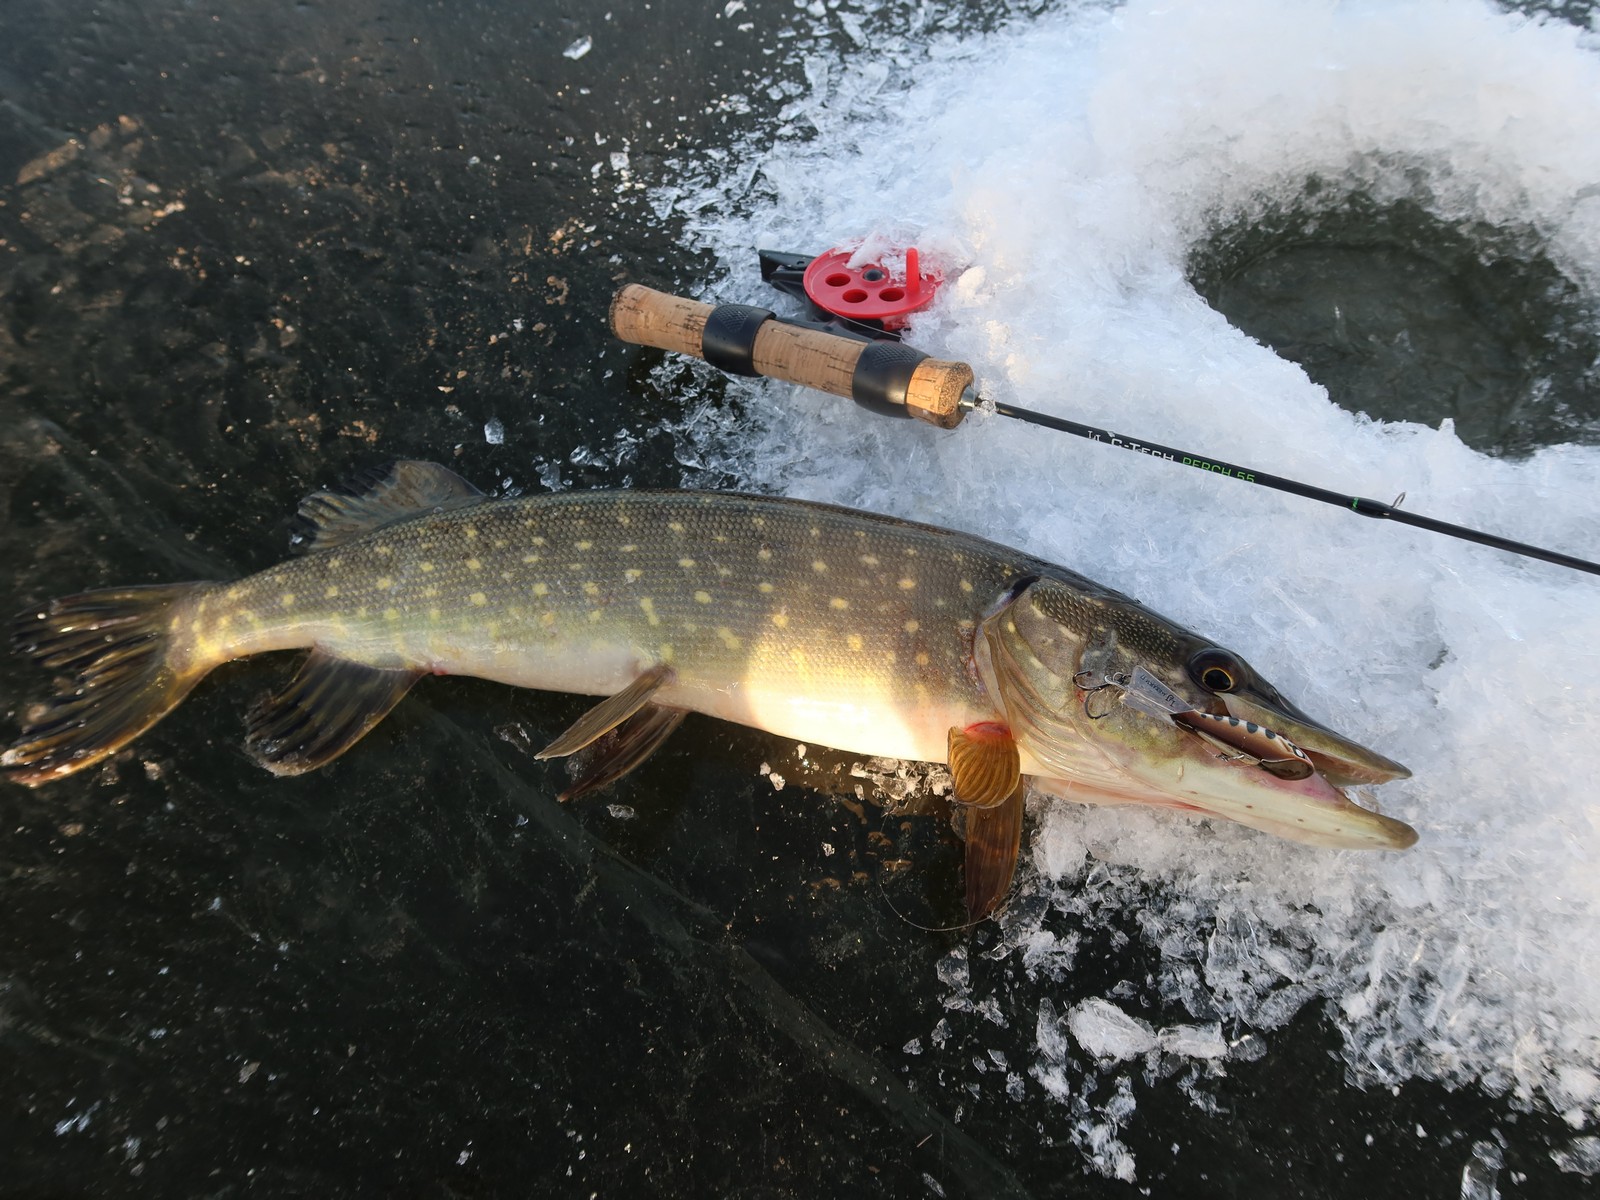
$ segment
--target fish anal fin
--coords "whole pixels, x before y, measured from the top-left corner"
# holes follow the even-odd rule
[[[674,677],[671,667],[658,665],[643,672],[626,687],[593,707],[535,756],[540,760],[566,756],[575,753],[626,721],[650,702],[652,696]]]
[[[277,775],[297,775],[322,766],[340,756],[382,720],[424,672],[406,668],[379,668],[342,659],[314,649],[294,678],[283,690],[262,700],[248,713],[246,748],[263,767]]]
[[[966,812],[966,837],[964,874],[966,910],[969,922],[977,922],[989,916],[999,908],[1009,893],[1019,853],[1026,785],[1020,778],[1012,793],[999,804],[988,808],[969,808]]]
[[[332,487],[313,492],[303,500],[291,525],[291,545],[298,551],[307,553],[334,548],[394,522],[483,501],[484,493],[446,467],[430,462],[400,459],[385,466],[361,472]]]
[[[1020,753],[1009,728],[1001,722],[985,721],[964,727],[951,726],[947,735],[948,760],[952,776],[955,798],[962,804],[981,809],[994,807],[1005,802],[1017,788],[1020,780]]]
[[[568,764],[573,777],[573,784],[558,796],[559,801],[565,802],[610,785],[638,767],[656,751],[676,729],[687,714],[687,710],[646,703],[628,717],[577,752]]]

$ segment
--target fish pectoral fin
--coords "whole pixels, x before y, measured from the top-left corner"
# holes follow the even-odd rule
[[[348,750],[386,716],[424,672],[405,668],[386,669],[353,662],[314,649],[293,679],[281,692],[263,699],[248,713],[246,748],[263,767],[277,775],[297,775],[323,766]]]
[[[991,808],[1004,803],[1017,788],[1020,780],[1020,753],[1008,726],[996,721],[984,721],[963,728],[952,726],[947,733],[948,761],[952,775],[955,797],[962,804],[979,809]]]
[[[291,545],[302,553],[329,550],[393,522],[480,502],[486,498],[480,490],[444,466],[426,461],[401,460],[355,475],[332,487],[315,492],[304,498],[290,527]]]
[[[619,692],[605,699],[589,710],[557,738],[534,756],[539,760],[562,757],[575,753],[626,721],[649,703],[652,695],[674,677],[671,667],[659,665],[645,671]]]
[[[646,704],[622,722],[604,733],[576,754],[569,765],[573,775],[573,784],[557,797],[563,803],[612,784],[639,766],[661,746],[687,715],[687,710]]]
[[[986,808],[969,808],[966,813],[966,835],[964,876],[966,910],[969,922],[977,922],[989,916],[999,908],[1009,893],[1019,853],[1026,783],[1019,779],[1011,794],[997,805]]]

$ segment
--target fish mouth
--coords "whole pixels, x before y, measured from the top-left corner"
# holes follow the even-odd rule
[[[1411,771],[1401,764],[1335,732],[1282,700],[1272,701],[1249,689],[1225,694],[1220,697],[1231,716],[1270,729],[1305,752],[1321,776],[1336,787],[1373,785],[1411,777]]]
[[[1162,716],[1119,702],[1092,712],[1073,672],[1082,664],[1058,658],[1074,638],[1030,601],[1029,588],[1010,596],[983,624],[976,648],[980,676],[1002,704],[1024,754],[1045,790],[1088,801],[1156,804],[1194,816],[1213,815],[1296,841],[1329,848],[1404,850],[1418,840],[1417,832],[1407,824],[1356,803],[1341,789],[1409,777],[1408,769],[1314,721],[1263,684],[1220,695],[1195,696],[1195,710]],[[1227,707],[1227,715],[1216,714],[1217,700]],[[1182,686],[1175,673],[1168,682]]]

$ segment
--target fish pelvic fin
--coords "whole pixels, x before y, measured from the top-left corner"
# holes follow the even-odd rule
[[[675,677],[672,668],[658,664],[644,671],[622,690],[603,700],[585,713],[556,739],[537,753],[534,758],[542,760],[570,755],[582,749],[625,722],[648,704],[655,693]]]
[[[394,522],[481,502],[486,498],[479,489],[439,463],[400,459],[384,466],[357,473],[336,486],[312,493],[303,500],[290,528],[291,543],[297,551],[308,553],[332,549]]]
[[[29,786],[38,786],[88,768],[123,747],[170,712],[217,662],[197,660],[190,652],[185,611],[189,600],[213,584],[190,583],[97,590],[56,599],[16,617],[10,636],[16,650],[40,666],[70,678],[73,684],[30,715],[17,742],[0,754],[0,777]]]
[[[966,836],[964,869],[965,901],[968,921],[975,923],[988,917],[998,910],[1009,894],[1019,854],[1026,782],[1019,779],[1013,790],[1001,803],[987,808],[971,807],[966,810]]]
[[[382,720],[424,672],[411,668],[382,668],[349,661],[314,649],[290,683],[280,692],[263,699],[247,715],[246,749],[263,767],[277,775],[297,775],[319,768],[343,754]]]
[[[573,784],[557,797],[563,803],[608,786],[638,767],[656,751],[679,726],[687,714],[686,710],[646,703],[626,719],[574,754],[568,764],[573,776]]]

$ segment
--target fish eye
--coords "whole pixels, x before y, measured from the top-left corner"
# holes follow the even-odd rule
[[[1240,660],[1228,651],[1217,648],[1209,648],[1196,653],[1188,663],[1188,670],[1192,678],[1203,687],[1214,693],[1225,693],[1233,690],[1243,681],[1244,669]]]

